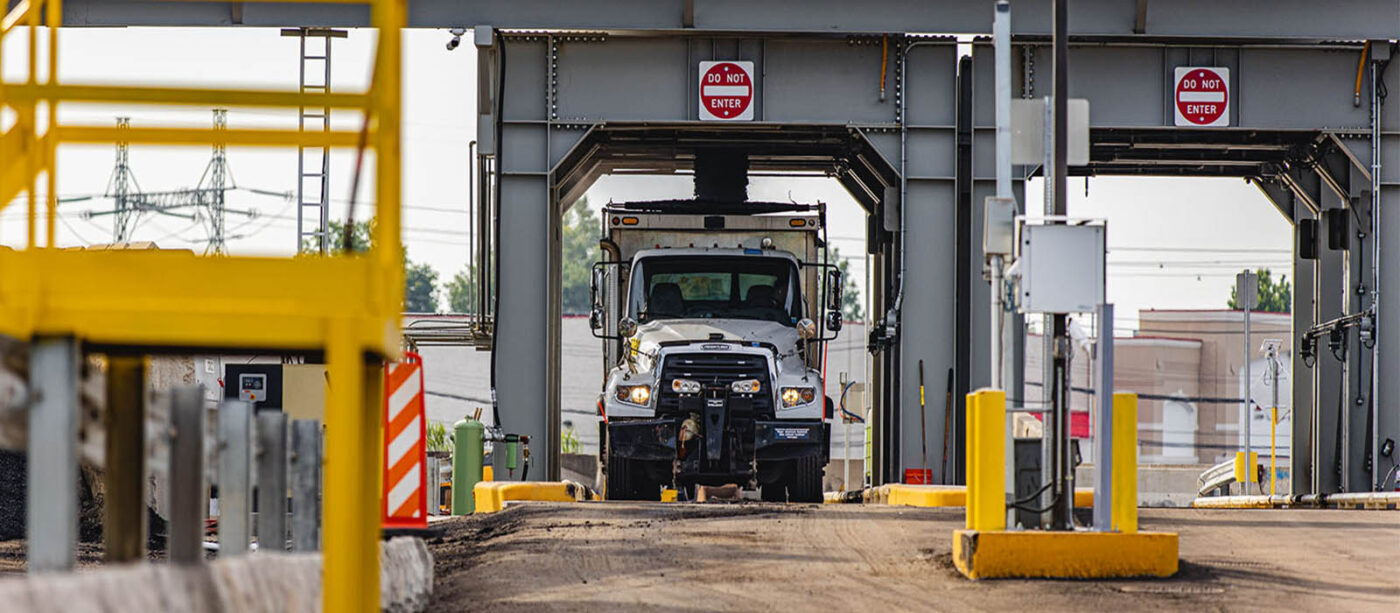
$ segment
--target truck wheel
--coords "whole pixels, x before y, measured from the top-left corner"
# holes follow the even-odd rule
[[[789,498],[790,502],[813,503],[819,503],[823,501],[823,485],[824,467],[821,462],[821,457],[816,455],[799,458],[793,462],[793,474],[789,483]]]

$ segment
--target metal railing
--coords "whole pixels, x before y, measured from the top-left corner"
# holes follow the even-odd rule
[[[67,84],[58,79],[62,0],[21,0],[0,21],[0,50],[9,35],[27,31],[28,54],[22,81],[0,81],[0,110],[12,111],[15,121],[0,136],[0,211],[21,194],[27,194],[27,240],[25,250],[0,249],[0,332],[31,343],[31,391],[38,400],[31,408],[30,466],[40,467],[54,487],[31,489],[31,509],[43,508],[53,529],[30,523],[30,551],[52,553],[52,558],[30,556],[31,567],[58,570],[72,566],[77,494],[65,485],[76,482],[77,360],[80,349],[135,356],[179,348],[324,353],[331,384],[327,393],[326,504],[337,511],[325,517],[324,600],[326,611],[373,610],[379,601],[377,481],[363,477],[379,473],[378,434],[383,360],[396,358],[400,350],[399,315],[403,297],[400,200],[401,31],[406,19],[406,0],[351,0],[345,4],[370,4],[371,22],[378,31],[371,87],[363,93],[347,93]],[[61,144],[121,142],[166,145],[354,148],[375,153],[376,236],[370,253],[298,258],[204,257],[177,251],[57,250],[56,150]],[[295,109],[315,107],[362,114],[362,129],[317,131],[232,128],[221,130],[173,127],[119,128],[59,122],[58,106],[70,103]],[[38,189],[43,174],[47,190]]]

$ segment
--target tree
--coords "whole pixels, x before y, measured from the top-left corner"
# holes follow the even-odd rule
[[[403,254],[405,289],[404,308],[405,312],[422,313],[435,313],[438,309],[437,284],[438,274],[429,264],[412,262],[407,256],[407,250],[404,246]],[[354,223],[350,230],[350,250],[357,253],[366,252],[373,246],[375,220],[371,219]],[[329,250],[332,255],[345,253],[345,223],[338,221],[331,221],[328,226],[329,240]],[[305,251],[315,252],[318,246],[309,240],[304,246]]]
[[[562,226],[561,269],[561,288],[562,310],[564,314],[585,314],[591,310],[590,277],[593,263],[599,259],[599,240],[600,230],[599,219],[586,198],[582,198],[565,213]]]
[[[404,257],[405,266],[404,277],[405,282],[404,311],[411,313],[436,313],[438,309],[437,286],[439,274],[427,263],[416,264]]]
[[[1276,283],[1272,278],[1270,269],[1262,268],[1256,271],[1258,278],[1258,305],[1252,310],[1268,312],[1290,313],[1292,304],[1291,284],[1287,279],[1287,275],[1282,275]],[[1242,306],[1237,301],[1236,288],[1232,287],[1226,307],[1232,310],[1242,310]]]
[[[476,288],[475,267],[469,263],[459,272],[454,275],[444,286],[447,297],[449,311],[455,313],[470,313],[475,306],[476,296]]]
[[[849,258],[842,257],[838,248],[832,248],[831,253],[831,259],[837,262],[838,268],[842,274],[844,286],[842,290],[842,318],[848,321],[861,321],[864,317],[861,297],[855,281],[850,273]]]

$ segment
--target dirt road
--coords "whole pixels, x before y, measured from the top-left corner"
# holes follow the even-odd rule
[[[594,504],[530,504],[516,506],[496,515],[448,520],[444,541],[432,546],[436,564],[435,611],[611,611],[1012,610],[1016,609],[1126,611],[1155,610],[1263,610],[1400,611],[1400,512],[1143,510],[1142,528],[1181,533],[1181,571],[1175,579],[1160,581],[966,581],[951,566],[951,531],[962,524],[962,511],[851,505],[674,505],[611,502]]]

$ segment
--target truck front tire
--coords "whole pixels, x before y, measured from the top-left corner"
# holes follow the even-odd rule
[[[605,473],[605,495],[608,500],[659,500],[659,493],[654,485],[649,482],[646,472],[639,462],[621,457],[615,453],[610,444],[608,446]],[[648,485],[652,486],[649,493]]]
[[[820,456],[814,455],[799,458],[793,461],[793,469],[788,488],[788,497],[790,502],[809,503],[819,503],[823,501],[823,485],[824,467]]]

